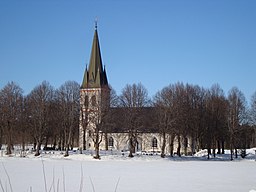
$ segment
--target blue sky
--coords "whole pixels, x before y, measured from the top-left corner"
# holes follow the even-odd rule
[[[199,85],[209,89],[216,82],[223,88],[226,94],[235,85],[245,94],[248,101],[256,89],[256,0],[250,0],[181,0],[177,1],[167,0],[82,0],[71,1],[67,0],[0,0],[0,89],[10,81],[18,83],[27,95],[35,86],[46,80],[56,88],[68,80],[74,80],[81,84],[85,67],[89,62],[94,30],[94,19],[98,17],[98,28],[103,62],[106,66],[109,82],[119,95],[124,85],[141,82],[148,89],[149,95],[153,96],[156,92],[171,83],[181,82]]]

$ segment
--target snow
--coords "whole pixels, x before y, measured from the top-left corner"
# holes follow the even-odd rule
[[[48,191],[73,192],[114,192],[117,186],[116,192],[154,192],[158,191],[165,192],[171,191],[180,192],[212,192],[225,192],[229,191],[236,192],[256,192],[256,169],[255,152],[256,148],[247,150],[248,156],[244,159],[240,158],[237,160],[229,161],[229,155],[218,155],[215,159],[207,160],[205,151],[201,151],[193,157],[179,157],[161,159],[158,154],[148,155],[138,155],[131,159],[125,154],[111,152],[111,154],[101,152],[102,157],[100,161],[93,159],[90,151],[86,154],[71,153],[69,157],[65,158],[59,153],[51,153],[43,154],[39,157],[35,157],[29,153],[25,158],[21,158],[17,155],[12,157],[0,156],[0,180],[5,191],[9,191],[18,192],[25,192],[29,191],[40,192],[45,192],[45,183]],[[45,172],[46,182],[44,182],[44,170]],[[11,184],[9,184],[8,177],[9,175]],[[3,190],[0,185],[0,192]],[[6,168],[7,174],[5,173]]]

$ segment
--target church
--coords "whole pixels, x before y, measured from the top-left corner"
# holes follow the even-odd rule
[[[126,112],[125,108],[111,108],[110,103],[110,92],[111,90],[109,85],[105,66],[103,67],[98,34],[97,24],[96,22],[90,58],[89,67],[85,69],[84,75],[80,90],[80,112],[79,135],[79,150],[94,150],[97,144],[98,150],[115,150],[124,152],[131,150],[131,143],[129,137],[129,131],[127,131],[124,118]],[[139,110],[141,115],[143,116],[142,131],[136,132],[135,144],[133,147],[133,152],[154,153],[158,153],[160,152],[164,142],[165,142],[165,154],[170,154],[171,149],[174,153],[179,146],[181,153],[192,154],[192,143],[190,138],[181,138],[182,141],[178,142],[177,137],[166,134],[165,141],[163,139],[163,134],[160,133],[152,121],[156,115],[156,110],[152,107],[146,107]],[[103,123],[103,118],[106,118],[106,110],[111,116],[111,121],[108,125]]]

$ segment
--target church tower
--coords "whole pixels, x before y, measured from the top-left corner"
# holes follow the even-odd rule
[[[81,150],[90,149],[93,145],[91,135],[94,131],[98,122],[101,121],[101,114],[109,108],[110,89],[108,83],[105,67],[103,68],[98,35],[97,27],[97,23],[95,23],[95,29],[90,59],[89,68],[86,67],[82,84],[80,90],[80,112],[79,135],[79,147]]]

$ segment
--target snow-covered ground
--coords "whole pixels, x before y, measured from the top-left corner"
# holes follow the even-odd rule
[[[229,192],[256,192],[256,172],[255,149],[251,149],[246,152],[250,154],[244,159],[239,159],[231,162],[228,155],[221,155],[211,160],[207,160],[203,150],[194,157],[180,157],[162,159],[157,155],[138,155],[131,159],[119,153],[111,155],[102,153],[102,160],[94,160],[90,154],[72,154],[65,159],[60,153],[50,154],[43,154],[39,157],[35,157],[31,154],[24,158],[16,157],[8,157],[0,155],[0,191],[11,192],[27,192],[31,191],[36,192],[59,192],[116,192],[155,192],[159,191],[164,192],[168,192],[172,191],[177,192],[206,192]],[[44,175],[47,179],[44,183]],[[45,183],[47,189],[45,191]],[[8,180],[9,175],[10,181]]]

